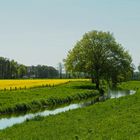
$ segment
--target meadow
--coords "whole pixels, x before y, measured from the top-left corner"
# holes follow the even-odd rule
[[[118,88],[123,89],[135,90],[139,90],[140,88],[140,81],[127,81],[129,82],[124,82],[118,85]]]
[[[42,108],[47,107],[69,103],[73,101],[76,101],[89,98],[92,97],[98,98],[99,96],[99,92],[95,90],[92,89],[94,89],[94,85],[93,85],[88,81],[80,81],[72,80],[74,81],[62,83],[57,86],[37,87],[27,89],[17,90],[12,90],[0,91],[0,113],[3,114],[7,113],[20,112],[30,110],[38,110]]]
[[[35,140],[95,140],[139,140],[140,138],[140,89],[138,89],[136,94],[115,99],[111,99],[104,102],[100,102],[90,106],[70,111],[53,116],[45,117],[37,117],[33,120],[29,120],[22,124],[13,126],[13,127],[0,131],[0,139],[5,140],[19,140],[23,139],[28,140],[34,139]],[[126,89],[134,89],[140,87],[140,82],[131,81],[133,82],[129,82],[121,84],[120,87]]]

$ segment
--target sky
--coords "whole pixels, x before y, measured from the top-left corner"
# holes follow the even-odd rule
[[[140,62],[140,0],[0,0],[0,56],[8,58],[13,59],[22,64],[29,65],[47,65],[56,67],[58,63],[63,61],[64,58],[66,58],[68,51],[73,48],[77,41],[80,40],[84,33],[92,30],[107,31],[111,32],[119,43],[131,54],[133,59],[133,63],[137,66]]]

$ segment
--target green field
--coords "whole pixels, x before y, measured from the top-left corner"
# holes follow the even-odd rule
[[[117,99],[112,99],[87,107],[59,114],[54,116],[44,117],[37,117],[33,120],[27,121],[25,123],[8,128],[0,132],[0,139],[5,140],[139,140],[140,138],[140,90],[138,89],[136,94],[124,97]],[[130,82],[121,84],[121,88],[128,88],[132,89],[140,87],[140,82]]]
[[[0,113],[7,113],[23,111],[39,109],[43,108],[43,106],[47,106],[58,105],[71,102],[72,101],[84,99],[91,97],[93,97],[99,94],[98,91],[93,90],[94,86],[89,82],[88,82],[82,81],[84,82],[72,82],[65,84],[60,85],[55,87],[48,87],[31,89],[12,91],[0,91]]]
[[[136,90],[136,91],[140,89],[140,81],[127,81],[129,82],[124,82],[119,85],[118,84],[118,88],[124,89],[135,90]]]

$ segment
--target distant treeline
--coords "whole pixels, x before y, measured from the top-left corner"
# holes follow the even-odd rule
[[[26,78],[58,78],[59,76],[59,72],[54,67],[50,66],[43,65],[31,66],[26,66],[22,64],[20,64],[17,62],[13,60],[9,60],[9,59],[2,57],[0,57],[0,79],[9,79]]]
[[[137,71],[134,71],[132,76],[132,80],[136,80],[140,81],[140,65],[139,63],[138,67],[133,66],[135,67],[133,68]]]

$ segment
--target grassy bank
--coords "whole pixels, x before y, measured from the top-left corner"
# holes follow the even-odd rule
[[[136,91],[140,89],[140,81],[130,81],[128,82],[124,82],[119,85],[118,84],[118,88],[124,89],[135,90],[136,90]]]
[[[57,116],[51,116],[43,118],[42,117],[38,117],[33,120],[24,123],[19,125],[16,125],[10,128],[0,131],[0,139],[5,140],[19,140],[23,139],[28,140],[34,139],[35,140],[139,140],[140,138],[140,90],[138,89],[136,94],[124,97],[117,99],[111,99],[85,108],[74,110],[56,115]],[[137,85],[131,82],[129,83],[123,83],[129,87],[133,88]],[[138,81],[137,86],[140,85]],[[123,88],[123,85],[120,86]]]
[[[84,81],[80,82],[71,82],[54,87],[48,87],[31,89],[12,91],[0,91],[0,113],[7,113],[14,112],[31,110],[43,108],[45,106],[58,105],[71,102],[77,100],[86,99],[90,97],[97,97],[98,95],[98,91],[93,90],[94,87],[93,86],[90,82]]]

